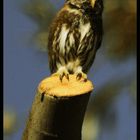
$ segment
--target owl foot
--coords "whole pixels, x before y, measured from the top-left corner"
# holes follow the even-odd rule
[[[69,81],[69,73],[65,67],[63,67],[59,68],[59,70],[53,75],[58,75],[61,82],[62,82],[64,77]]]
[[[60,74],[59,77],[59,78],[62,83],[63,78],[66,77],[66,78],[69,82],[69,73],[64,72]]]
[[[87,80],[87,75],[81,71],[76,73],[76,78],[78,81],[82,79],[83,79],[84,82],[88,81]]]

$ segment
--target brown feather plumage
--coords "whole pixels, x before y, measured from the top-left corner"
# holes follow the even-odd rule
[[[49,34],[48,53],[49,51],[49,62],[51,74],[56,72],[60,75],[60,79],[63,79],[64,76],[68,77],[69,72],[70,73],[74,73],[77,75],[77,79],[81,79],[81,77],[82,77],[86,78],[86,74],[90,68],[95,58],[96,52],[101,45],[103,31],[102,26],[102,18],[103,4],[102,0],[67,0],[63,7],[62,8],[58,13],[52,23]],[[91,4],[91,1],[95,1],[94,5]]]

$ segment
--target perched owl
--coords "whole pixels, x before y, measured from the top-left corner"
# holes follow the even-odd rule
[[[76,79],[79,80],[82,78],[86,81],[87,77],[87,73],[90,68],[92,65],[95,58],[96,52],[101,45],[103,31],[102,26],[103,1],[101,0],[67,0],[62,8],[58,13],[52,23],[50,28],[49,35],[48,48],[49,64],[51,73],[55,73],[59,75],[60,80],[62,81],[65,76],[69,81],[69,74],[76,74]]]

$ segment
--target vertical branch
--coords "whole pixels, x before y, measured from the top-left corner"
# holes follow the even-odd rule
[[[39,85],[32,107],[27,123],[26,127],[23,134],[23,140],[81,140],[81,133],[82,125],[86,108],[89,98],[90,94],[93,89],[92,83],[89,81],[85,82],[77,81],[75,75],[70,75],[70,79],[68,82],[65,78],[62,83],[59,80],[58,76],[52,76],[43,80]]]

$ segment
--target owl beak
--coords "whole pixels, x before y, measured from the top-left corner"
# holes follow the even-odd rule
[[[90,2],[93,9],[96,1],[97,0],[90,0]]]

